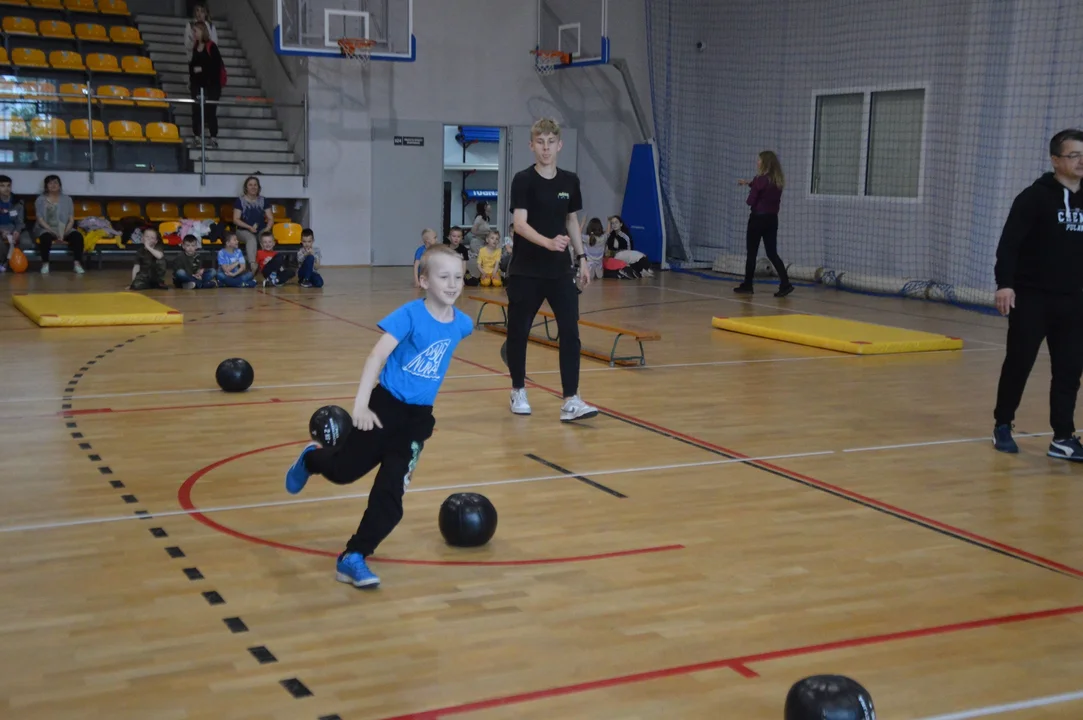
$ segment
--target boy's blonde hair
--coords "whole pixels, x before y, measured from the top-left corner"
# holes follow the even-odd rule
[[[541,118],[534,123],[531,128],[531,140],[543,134],[552,134],[559,139],[561,132],[560,124],[554,118]]]
[[[435,238],[438,237],[436,231],[430,228],[426,228],[422,230],[421,235],[422,239],[424,240],[426,236],[431,236]]]
[[[461,264],[461,256],[447,245],[441,244],[437,244],[428,248],[422,255],[419,262],[418,273],[419,276],[427,276],[433,259],[438,256],[445,256],[453,259]]]

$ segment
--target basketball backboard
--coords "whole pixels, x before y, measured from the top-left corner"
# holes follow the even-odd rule
[[[558,51],[570,55],[570,64],[558,65],[556,69],[609,63],[609,43],[607,31],[608,0],[538,0],[538,37],[536,50],[547,51]]]
[[[275,47],[278,54],[326,57],[343,57],[338,42],[341,38],[373,39],[376,43],[371,52],[371,60],[413,62],[416,58],[416,43],[413,33],[413,0],[275,0],[276,8]]]

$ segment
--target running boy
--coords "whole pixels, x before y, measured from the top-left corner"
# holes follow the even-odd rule
[[[285,487],[290,494],[299,494],[312,474],[320,474],[334,484],[351,484],[379,466],[364,514],[357,529],[338,558],[336,580],[359,587],[379,585],[379,579],[367,566],[366,560],[397,525],[403,516],[403,497],[425,443],[432,435],[435,423],[432,406],[458,343],[472,333],[473,323],[468,316],[453,306],[464,288],[462,264],[457,254],[445,245],[433,245],[421,257],[419,278],[427,297],[405,304],[378,323],[384,333],[366,359],[352,413],[355,429],[336,449],[309,444],[286,473]]]
[[[559,123],[544,117],[531,127],[531,147],[536,161],[534,165],[517,173],[512,180],[510,198],[514,221],[514,248],[506,285],[508,301],[507,359],[512,382],[510,403],[512,412],[521,415],[532,414],[525,388],[527,342],[534,319],[543,301],[547,301],[556,319],[559,336],[559,362],[564,400],[559,417],[563,423],[597,416],[599,410],[583,402],[578,393],[580,365],[579,313],[577,275],[584,286],[590,283],[591,276],[576,214],[583,206],[579,178],[575,173],[557,168],[557,158],[562,146]],[[568,243],[574,248],[577,271],[568,263]]]

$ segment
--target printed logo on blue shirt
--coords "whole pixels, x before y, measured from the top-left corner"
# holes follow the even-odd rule
[[[441,380],[440,369],[444,356],[450,344],[450,339],[443,339],[434,343],[413,358],[410,362],[403,366],[404,371],[416,376],[429,380]]]

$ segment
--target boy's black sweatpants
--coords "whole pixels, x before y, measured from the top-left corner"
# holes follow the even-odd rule
[[[581,346],[578,323],[579,319],[578,290],[575,276],[570,274],[557,278],[544,278],[525,276],[512,273],[506,281],[506,293],[509,300],[507,326],[507,361],[513,388],[518,389],[525,387],[527,346],[533,322],[543,302],[547,301],[556,319],[559,342],[559,365],[564,397],[572,397],[578,393]]]
[[[378,384],[372,391],[369,406],[383,425],[364,432],[355,427],[340,446],[335,448],[318,448],[306,454],[304,464],[309,472],[322,475],[335,484],[351,484],[379,466],[368,500],[367,508],[356,531],[347,543],[346,552],[357,552],[366,557],[372,555],[380,543],[392,532],[403,517],[403,497],[425,442],[432,436],[435,423],[431,406],[410,405],[398,399]]]
[[[1006,353],[1000,376],[994,418],[997,425],[1012,423],[1038,352],[1044,338],[1049,348],[1052,375],[1049,397],[1050,423],[1056,439],[1066,439],[1075,433],[1074,414],[1083,366],[1083,294],[1057,294],[1031,290],[1017,290],[1015,307],[1010,311]]]

